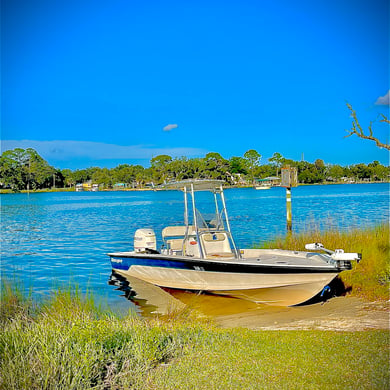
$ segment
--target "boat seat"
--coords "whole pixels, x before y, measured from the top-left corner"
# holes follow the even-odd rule
[[[214,258],[219,258],[226,257],[224,258],[235,257],[231,249],[229,241],[226,233],[221,232],[219,233],[210,233],[202,234],[201,237],[202,242],[205,253],[205,257],[210,259]]]
[[[183,243],[187,228],[186,226],[166,226],[162,231],[162,237],[167,246],[167,250],[168,249],[177,254],[183,250]],[[193,226],[188,226],[189,233],[193,233]]]
[[[166,241],[169,249],[170,249],[173,251],[182,251],[183,243],[183,239],[169,239]]]
[[[182,237],[184,238],[186,231],[187,227],[185,226],[166,226],[162,231],[162,237],[164,240],[168,237]],[[189,226],[189,231],[192,232],[193,230],[193,226]]]

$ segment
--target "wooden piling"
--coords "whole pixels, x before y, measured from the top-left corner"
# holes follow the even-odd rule
[[[286,187],[286,215],[287,227],[287,231],[290,232],[292,231],[292,213],[291,194],[291,187]]]

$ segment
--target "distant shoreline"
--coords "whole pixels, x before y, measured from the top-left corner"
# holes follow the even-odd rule
[[[75,187],[70,188],[61,188],[49,189],[27,190],[23,190],[15,192],[9,189],[0,189],[0,194],[9,194],[32,193],[39,193],[62,192],[76,192]],[[350,183],[342,182],[335,182],[315,183],[311,184],[307,183],[302,183],[297,186],[331,185],[335,185],[366,184],[386,184],[390,183],[390,179],[389,181],[369,181],[371,182],[362,181]],[[162,190],[158,188],[125,188],[121,189],[103,189],[95,192],[116,192],[139,191],[158,191]],[[250,185],[243,186],[231,185],[225,187],[226,189],[233,188],[254,188]],[[93,192],[91,191],[79,191],[82,192]],[[163,189],[166,190],[170,189]]]

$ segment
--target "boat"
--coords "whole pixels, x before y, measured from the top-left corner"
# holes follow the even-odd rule
[[[257,190],[267,190],[272,188],[273,187],[280,186],[280,178],[278,177],[267,177],[263,179],[256,179],[257,184],[255,184],[254,188]]]
[[[205,292],[248,300],[253,302],[281,306],[290,306],[303,303],[329,288],[328,284],[342,271],[352,269],[352,261],[360,261],[361,255],[357,253],[345,253],[341,248],[334,251],[325,248],[321,243],[306,244],[307,251],[297,251],[273,249],[238,249],[232,234],[226,205],[222,180],[195,180],[191,179],[169,184],[165,188],[180,190],[184,193],[184,224],[176,226],[166,226],[162,231],[163,246],[158,251],[155,231],[148,228],[141,228],[136,231],[134,237],[134,250],[130,251],[108,253],[113,271],[120,274],[133,277],[162,288]],[[207,191],[212,200],[212,215],[199,212],[196,198],[199,191]]]
[[[262,184],[260,185],[256,185],[255,188],[257,190],[266,190],[271,189],[271,186],[269,185]]]

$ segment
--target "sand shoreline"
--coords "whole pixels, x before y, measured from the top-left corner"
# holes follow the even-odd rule
[[[236,313],[227,315],[219,315],[214,317],[217,324],[223,328],[240,327],[256,330],[321,330],[344,331],[389,330],[390,308],[389,301],[385,302],[371,302],[355,297],[335,297],[323,303],[318,303],[306,306],[286,307],[268,307],[260,306],[256,309],[240,313]]]

